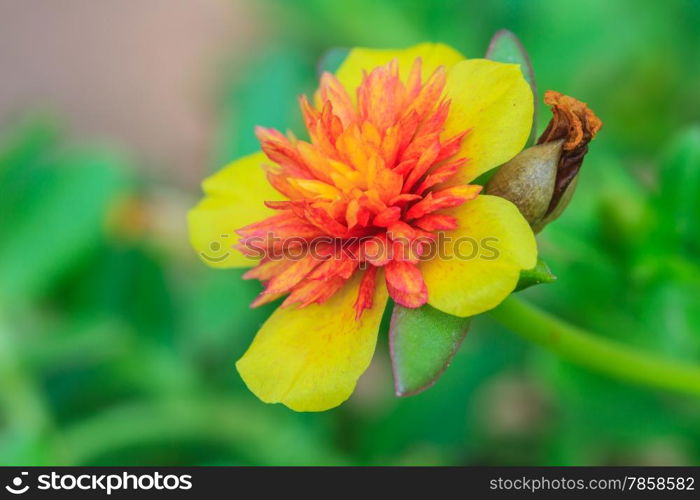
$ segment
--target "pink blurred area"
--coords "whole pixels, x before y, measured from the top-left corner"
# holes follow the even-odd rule
[[[215,94],[217,70],[225,61],[251,47],[256,36],[251,8],[239,0],[0,0],[0,127],[4,128],[26,110],[50,110],[60,116],[77,138],[104,140],[115,143],[134,154],[140,166],[166,171],[178,183],[192,184],[203,175],[215,122]]]

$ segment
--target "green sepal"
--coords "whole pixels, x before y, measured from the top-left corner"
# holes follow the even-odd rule
[[[514,291],[520,291],[535,285],[551,283],[557,280],[557,278],[551,271],[547,264],[542,260],[538,258],[536,266],[531,269],[521,271],[519,281]]]
[[[417,394],[432,386],[439,378],[449,365],[467,333],[471,318],[461,318],[444,313],[426,304],[418,309],[409,309],[396,304],[393,310],[389,333],[389,341],[396,396],[404,397]]]
[[[503,29],[496,32],[490,42],[485,57],[491,60],[504,63],[519,64],[524,77],[532,89],[534,106],[532,132],[528,144],[534,144],[537,131],[537,89],[534,70],[529,56],[522,43],[515,34],[507,30]]]
[[[334,47],[324,52],[319,59],[317,65],[317,73],[319,77],[325,72],[334,73],[337,71],[351,50],[343,47]]]

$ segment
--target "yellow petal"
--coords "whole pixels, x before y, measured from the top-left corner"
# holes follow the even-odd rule
[[[263,325],[246,353],[235,365],[248,388],[259,398],[266,403],[282,403],[295,411],[323,411],[337,406],[347,399],[353,391],[357,380],[369,365],[375,348],[378,329],[387,300],[387,294],[382,279],[378,277],[373,307],[365,311],[359,321],[355,320],[354,303],[357,297],[359,281],[357,276],[345,284],[331,299],[324,303],[301,309],[277,309]]]
[[[405,81],[416,58],[420,57],[422,61],[422,77],[424,81],[441,65],[448,69],[465,58],[458,51],[444,44],[438,43],[424,43],[405,49],[380,49],[358,48],[352,49],[337,71],[335,75],[349,93],[351,97],[355,98],[355,89],[360,85],[364,71],[368,72],[377,67],[388,63],[395,58],[398,60],[401,78]]]
[[[538,249],[532,230],[515,206],[511,202],[499,197],[483,195],[452,210],[450,214],[458,218],[459,228],[446,233],[442,251],[431,260],[423,263],[421,268],[428,290],[429,304],[443,312],[462,317],[472,316],[494,308],[514,290],[521,270],[535,267]]]
[[[232,247],[238,240],[235,230],[274,214],[274,211],[264,206],[264,201],[285,198],[270,186],[261,167],[266,160],[264,153],[256,153],[233,162],[204,181],[202,185],[206,197],[188,213],[188,223],[191,243],[201,260],[210,266],[218,268],[247,267],[254,265],[256,261],[246,257]]]
[[[482,59],[470,59],[458,63],[448,72],[445,93],[451,100],[450,112],[445,125],[444,136],[450,136],[465,130],[471,130],[463,142],[460,154],[469,158],[468,163],[449,181],[451,185],[468,183],[483,173],[508,161],[524,147],[531,130],[533,114],[533,94],[518,65],[500,63]]]
[[[232,162],[203,181],[202,188],[206,195],[233,198],[247,201],[278,200],[284,197],[271,186],[262,167],[263,164],[274,164],[261,151],[241,158]]]

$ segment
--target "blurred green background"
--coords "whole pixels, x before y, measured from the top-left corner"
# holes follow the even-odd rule
[[[259,285],[240,280],[241,271],[212,271],[199,262],[186,241],[185,214],[200,196],[198,180],[240,155],[257,149],[253,125],[299,129],[296,95],[313,91],[318,58],[330,47],[403,47],[427,40],[447,42],[471,57],[481,57],[493,32],[504,27],[516,32],[530,52],[541,92],[553,88],[588,102],[606,124],[583,165],[577,194],[566,214],[539,237],[541,252],[560,281],[523,292],[528,300],[598,334],[674,359],[700,364],[700,2],[691,0],[566,2],[513,0],[496,2],[365,0],[246,1],[69,1],[62,3],[0,1],[0,234],[0,463],[82,465],[514,464],[533,465],[645,464],[697,464],[700,457],[700,399],[638,387],[580,369],[498,327],[485,316],[477,319],[449,370],[432,390],[408,399],[394,398],[384,332],[373,363],[349,402],[323,414],[299,414],[260,402],[245,389],[233,366],[271,309],[248,309]]]

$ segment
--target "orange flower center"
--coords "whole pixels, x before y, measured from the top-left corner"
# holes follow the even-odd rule
[[[258,128],[256,132],[264,152],[272,163],[264,167],[270,183],[288,200],[265,202],[279,214],[238,230],[241,239],[237,248],[247,255],[261,256],[261,263],[243,276],[261,280],[266,288],[252,305],[260,305],[289,293],[282,306],[297,304],[301,307],[326,301],[356,273],[362,273],[356,307],[358,319],[364,309],[371,308],[378,268],[384,268],[388,292],[398,304],[414,308],[427,303],[428,294],[418,263],[427,253],[438,232],[457,228],[456,219],[440,210],[459,205],[477,196],[482,187],[474,185],[449,186],[445,184],[468,159],[458,155],[462,141],[468,131],[444,138],[444,125],[450,109],[450,101],[444,97],[445,70],[440,66],[425,82],[421,81],[421,60],[416,58],[405,81],[400,78],[396,59],[365,74],[353,100],[337,79],[326,72],[322,77],[314,108],[304,96],[299,100],[311,142],[302,141],[272,129]]]

